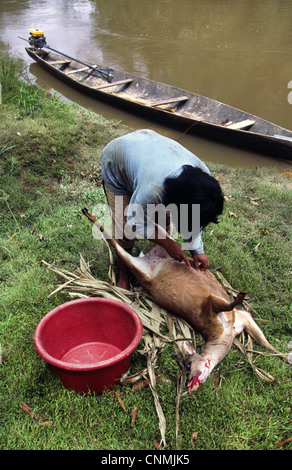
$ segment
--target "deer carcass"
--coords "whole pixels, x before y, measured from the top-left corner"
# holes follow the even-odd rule
[[[156,245],[145,256],[133,257],[120,246],[117,241],[106,236],[107,240],[114,248],[119,256],[142,286],[152,297],[157,304],[183,318],[198,332],[202,335],[205,341],[201,354],[196,353],[193,348],[191,342],[185,342],[184,346],[189,356],[187,367],[189,371],[188,385],[187,386],[190,393],[197,389],[208,377],[212,371],[231,349],[235,337],[245,329],[248,334],[261,345],[287,360],[288,356],[277,351],[268,341],[261,330],[247,311],[237,309],[236,306],[242,302],[246,293],[241,291],[232,303],[225,290],[209,270],[205,271],[196,270],[187,266],[184,262],[177,261],[170,257],[163,247]],[[95,224],[103,231],[103,229],[86,208],[83,212],[91,222]]]

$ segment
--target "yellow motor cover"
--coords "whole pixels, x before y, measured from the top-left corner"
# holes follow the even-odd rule
[[[30,33],[32,36],[37,38],[42,36],[44,35],[44,31],[36,29],[32,29],[31,28]]]

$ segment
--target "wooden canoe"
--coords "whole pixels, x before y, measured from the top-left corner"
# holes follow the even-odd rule
[[[168,125],[178,127],[183,130],[210,139],[278,158],[292,160],[292,131],[220,102],[185,90],[117,70],[113,70],[113,78],[111,82],[107,81],[98,71],[93,70],[92,66],[80,65],[80,60],[68,58],[64,54],[50,50],[27,47],[26,50],[30,57],[65,82],[83,92],[110,104],[141,115],[145,118],[155,120]]]

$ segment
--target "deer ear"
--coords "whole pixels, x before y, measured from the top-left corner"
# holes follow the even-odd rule
[[[187,354],[191,355],[195,354],[195,351],[193,345],[191,341],[183,341],[183,348]]]

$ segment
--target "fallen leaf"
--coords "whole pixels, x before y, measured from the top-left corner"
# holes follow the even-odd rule
[[[10,237],[9,241],[13,239],[17,234],[17,232],[16,232]]]
[[[221,380],[220,373],[217,375],[218,376],[214,378],[213,382],[213,386],[215,390],[216,391],[217,391],[220,385]]]
[[[21,402],[21,407],[23,411],[27,413],[31,413],[32,412],[31,408],[27,406],[24,402]]]
[[[7,360],[6,356],[4,356],[0,354],[0,364],[1,364],[7,361]]]
[[[41,426],[45,427],[47,426],[51,426],[53,425],[53,421],[44,421],[46,422],[38,423],[38,426],[43,427]]]
[[[145,387],[149,386],[150,381],[148,380],[150,379],[144,379],[146,380],[142,380],[135,384],[134,385],[132,388],[132,390],[136,392],[140,390]]]
[[[153,441],[155,449],[157,450],[161,450],[163,447],[154,439]]]
[[[255,246],[254,251],[256,252],[258,249],[260,245],[260,242]]]
[[[44,237],[43,238],[43,234],[40,233],[39,236],[40,241],[42,241]]]
[[[150,381],[149,379],[145,379],[140,381],[133,386],[132,390],[136,392],[140,390],[145,387],[149,386]],[[162,376],[159,375],[155,377],[156,381]]]
[[[21,402],[21,407],[24,412],[29,414],[34,418],[32,419],[37,419],[38,417],[38,415],[32,411],[30,407],[23,402]]]
[[[279,442],[277,446],[278,447],[280,447],[292,441],[292,437],[289,438]]]
[[[136,406],[135,406],[132,412],[132,423],[134,427],[135,425],[136,419],[139,409],[139,405],[138,405]]]
[[[229,211],[229,217],[237,218],[236,214],[232,213],[234,212]]]
[[[127,411],[122,400],[119,395],[119,393],[117,390],[115,393],[116,398],[117,396],[118,401],[122,407],[125,412],[127,413]]]
[[[196,431],[198,432],[194,432],[191,437],[191,442],[194,447],[194,440],[197,438],[200,431]]]
[[[264,201],[264,199],[262,198],[250,198],[250,203],[254,205],[259,205],[260,201],[262,204]]]

